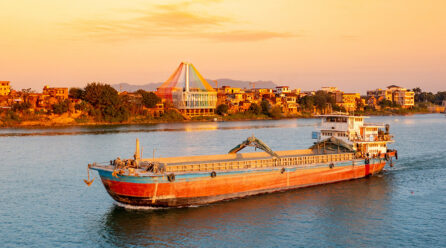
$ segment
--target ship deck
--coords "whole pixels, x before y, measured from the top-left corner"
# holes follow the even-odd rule
[[[165,168],[165,172],[169,173],[202,172],[237,170],[273,167],[287,167],[291,166],[319,164],[354,160],[354,154],[350,152],[341,153],[319,154],[310,149],[305,149],[301,150],[294,150],[278,151],[276,152],[279,158],[273,157],[265,152],[240,153],[234,154],[206,155],[194,156],[172,157],[149,159],[142,159],[141,162],[157,162]]]

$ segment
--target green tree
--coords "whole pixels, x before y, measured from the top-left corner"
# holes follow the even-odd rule
[[[414,95],[418,94],[421,94],[422,93],[422,89],[419,87],[415,87],[417,88],[413,88],[412,91],[416,94]]]
[[[228,105],[224,104],[219,104],[221,105],[218,105],[216,109],[216,113],[220,115],[223,115],[227,113],[229,108]]]
[[[278,118],[282,117],[282,112],[280,107],[278,106],[274,106],[271,110],[269,114],[270,117],[274,118]]]
[[[385,99],[380,102],[379,103],[380,106],[385,108],[386,107],[391,107],[393,106],[393,102],[389,100]]]
[[[30,88],[26,88],[28,89],[23,89],[21,90],[23,101],[26,103],[28,103],[28,99],[30,94],[35,92]]]
[[[261,104],[260,105],[262,113],[266,115],[269,115],[271,109],[271,105],[269,101],[265,100],[262,100]]]
[[[142,96],[142,102],[144,106],[148,108],[153,108],[157,106],[155,105],[161,102],[161,98],[158,97],[155,93],[151,92],[142,91],[138,91]]]
[[[435,101],[437,104],[441,104],[445,99],[446,101],[446,91],[442,91],[441,93],[440,91],[436,93],[435,96]]]
[[[334,104],[332,108],[334,112],[335,111],[342,112],[347,112],[345,108],[342,106],[340,106],[336,104],[335,105]]]
[[[107,84],[98,83],[92,82],[94,83],[89,83],[85,88],[85,94],[84,99],[93,106],[102,108],[108,105],[112,105],[113,106],[118,104],[119,102],[119,96],[117,91],[109,85]]]
[[[329,106],[334,106],[335,104],[335,99],[328,93],[324,91],[320,90],[316,92],[316,93],[314,96],[314,103],[317,108],[321,111],[323,111]]]
[[[84,100],[89,103],[93,106],[94,110],[89,111],[91,115],[94,115],[98,119],[104,120],[110,122],[121,122],[127,120],[129,116],[129,112],[121,100],[119,96],[117,91],[108,84],[96,83],[95,82],[87,85],[84,90],[85,92],[84,96]]]
[[[303,109],[308,111],[312,111],[314,107],[314,97],[312,96],[308,96],[308,95],[299,99],[298,103],[302,108]]]
[[[252,113],[257,115],[261,113],[262,113],[262,109],[261,106],[257,105],[259,104],[253,103],[252,103],[249,108],[248,111]]]
[[[82,111],[86,111],[88,110],[88,106],[90,106],[84,101],[80,102],[80,103],[75,105],[75,109],[78,110]]]
[[[79,88],[70,88],[69,91],[69,97],[71,97],[73,99],[83,99],[84,93],[85,93],[83,89]]]
[[[414,101],[417,103],[426,102],[435,103],[435,102],[437,98],[437,94],[433,94],[432,92],[423,92],[421,88],[419,87],[417,87],[411,90],[415,91],[414,92]]]
[[[19,115],[13,111],[12,110],[8,110],[6,113],[6,114],[3,119],[4,122],[7,123],[20,123],[21,121],[21,119]]]
[[[31,108],[31,104],[27,101],[23,101],[25,102],[18,102],[13,104],[11,108],[12,111],[17,112],[22,112],[27,110]]]
[[[362,100],[360,99],[362,98],[357,98],[356,100],[355,98],[356,104],[356,109],[354,110],[358,111],[362,111],[360,110],[364,109],[365,106]]]
[[[171,109],[164,112],[164,113],[161,117],[161,119],[166,120],[184,120],[184,117],[176,110]]]
[[[68,112],[69,108],[70,101],[68,99],[63,101],[52,105],[54,115],[55,114],[62,114]]]

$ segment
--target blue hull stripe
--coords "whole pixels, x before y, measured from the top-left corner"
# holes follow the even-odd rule
[[[97,170],[101,178],[107,180],[125,182],[135,183],[150,184],[158,182],[159,183],[165,183],[169,182],[167,179],[166,175],[152,176],[134,176],[118,175],[118,178],[112,176],[112,172],[107,170],[103,170],[99,168],[91,168]],[[241,175],[249,173],[262,173],[275,172],[280,171],[282,167],[275,167],[276,168],[256,169],[251,170],[231,171],[225,171],[221,172],[217,171],[217,176],[228,176]],[[210,174],[201,172],[202,173],[191,172],[193,173],[175,174],[175,180],[180,182],[197,180],[201,178],[210,177]],[[283,167],[286,172],[294,172],[298,170],[311,169],[313,168],[328,167],[329,163],[325,164],[322,164],[309,167],[290,167],[292,168]],[[352,166],[352,161],[345,161],[341,162],[334,163],[334,167]],[[364,160],[355,160],[355,166],[360,166],[364,165]],[[379,163],[379,159],[370,159],[370,164]]]

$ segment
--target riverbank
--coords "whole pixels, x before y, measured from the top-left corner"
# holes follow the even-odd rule
[[[83,126],[105,126],[128,125],[146,125],[150,124],[173,123],[203,122],[240,121],[270,120],[297,118],[311,118],[304,116],[289,116],[278,118],[272,118],[266,115],[242,114],[238,114],[223,116],[216,115],[214,116],[202,116],[189,119],[165,117],[153,118],[146,118],[139,116],[131,118],[127,121],[121,122],[113,122],[95,121],[90,119],[78,118],[74,115],[65,114],[61,116],[46,116],[38,119],[34,118],[21,121],[7,121],[7,122],[0,120],[0,128],[37,128],[41,127],[43,128],[60,127]]]
[[[166,123],[208,122],[229,121],[243,121],[264,120],[293,119],[316,118],[317,114],[306,112],[293,115],[284,115],[274,118],[264,114],[243,113],[227,114],[229,115],[201,116],[185,120],[181,115],[168,114],[161,117],[139,116],[130,117],[127,121],[121,122],[112,122],[96,121],[92,118],[79,113],[67,113],[60,115],[24,115],[16,114],[0,118],[0,128],[17,128],[60,127],[83,126],[104,126],[127,125],[142,125]],[[378,116],[403,116],[417,114],[429,114],[434,112],[423,109],[388,109],[379,111],[367,111],[355,112],[355,115]]]

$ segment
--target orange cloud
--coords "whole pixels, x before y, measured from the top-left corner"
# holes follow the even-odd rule
[[[187,39],[207,39],[217,41],[229,42],[254,41],[265,40],[275,38],[285,38],[296,37],[298,36],[290,33],[275,32],[260,30],[242,30],[216,31],[217,30],[228,30],[228,26],[236,24],[240,22],[231,17],[205,14],[203,11],[193,11],[190,7],[198,3],[189,1],[172,4],[166,4],[151,6],[146,9],[130,10],[129,12],[136,14],[136,17],[121,20],[115,19],[100,19],[78,20],[68,24],[79,31],[82,36],[86,35],[93,38],[110,41],[111,40],[137,39],[163,37],[181,37]],[[202,1],[202,4],[210,4],[210,1]]]
[[[265,31],[259,30],[260,31],[250,30],[236,30],[232,31],[215,33],[204,33],[199,35],[203,38],[206,38],[217,41],[230,41],[235,42],[254,41],[258,41],[271,39],[276,38],[288,38],[297,37],[301,36],[292,33],[280,32]]]
[[[204,14],[198,14],[190,12],[183,10],[175,9],[166,10],[157,12],[152,12],[150,11],[146,12],[144,16],[129,20],[130,23],[137,25],[149,25],[174,28],[195,28],[200,27],[220,25],[232,22],[232,19],[227,17],[206,15]]]

